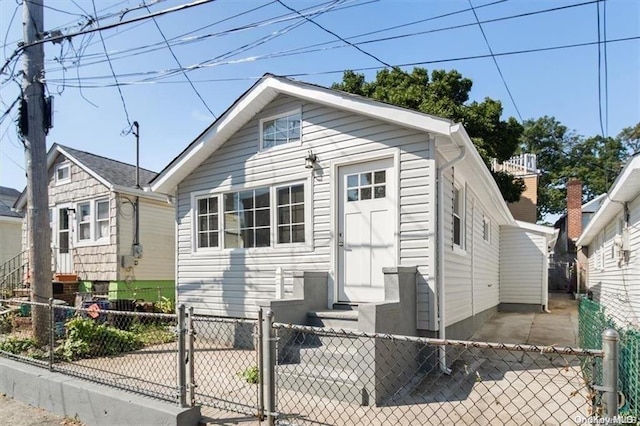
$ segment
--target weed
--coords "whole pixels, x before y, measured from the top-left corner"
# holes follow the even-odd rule
[[[242,372],[239,373],[239,376],[243,378],[247,383],[252,384],[258,384],[259,380],[259,370],[257,366],[251,366],[246,369]]]

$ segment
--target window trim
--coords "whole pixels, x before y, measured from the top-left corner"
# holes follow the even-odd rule
[[[466,237],[465,233],[466,225],[466,213],[465,208],[466,202],[466,196],[465,185],[462,183],[453,181],[452,199],[452,235],[451,233],[453,251],[465,255],[467,254],[466,247]],[[454,216],[458,216],[460,224],[460,244],[455,243],[454,233],[455,235],[455,223]],[[459,211],[456,215],[454,208],[455,193],[456,189],[459,193],[458,200]]]
[[[222,193],[206,193],[194,197],[192,202],[193,210],[193,250],[205,252],[218,251],[221,249],[222,241],[221,235],[225,232],[221,227],[221,214],[224,214],[221,210],[221,198]],[[218,232],[218,245],[211,247],[199,247],[199,236],[200,232],[199,225],[199,215],[198,204],[201,199],[217,198]]]
[[[314,246],[313,237],[313,211],[312,182],[306,177],[280,182],[271,182],[267,184],[228,186],[211,190],[195,191],[191,193],[191,222],[190,227],[191,243],[191,254],[197,256],[209,256],[216,253],[223,253],[227,254],[240,251],[248,253],[298,253],[302,251],[307,252],[313,251]],[[223,217],[224,213],[223,198],[224,194],[253,190],[268,187],[270,203],[270,245],[265,247],[228,248],[224,246],[224,240],[222,236],[224,229]],[[305,223],[305,242],[291,243],[277,243],[277,189],[295,185],[303,184],[305,194],[304,211]],[[197,225],[197,203],[200,198],[218,197],[219,246],[200,248],[197,244],[198,229]]]
[[[263,152],[282,149],[286,148],[297,147],[302,145],[303,136],[302,131],[303,127],[302,110],[301,106],[294,109],[270,116],[259,119],[259,132],[258,151]],[[263,143],[264,123],[270,121],[274,121],[279,118],[287,117],[296,114],[300,114],[299,141],[295,142],[290,142],[279,145],[275,145],[270,147],[264,147]]]
[[[491,244],[491,220],[485,216],[483,214],[483,241],[487,243],[487,244]]]
[[[72,232],[74,233],[73,240],[75,244],[75,247],[83,247],[105,245],[109,245],[111,240],[111,199],[108,197],[102,197],[98,198],[78,201],[71,207],[75,209],[72,220]],[[97,204],[103,202],[108,202],[108,213],[107,224],[108,232],[107,236],[101,238],[97,238],[97,228],[98,224],[97,217]],[[90,208],[90,217],[88,221],[81,221],[79,215],[79,206],[83,204],[89,204]],[[80,239],[80,223],[89,223],[90,229],[90,239]]]
[[[55,167],[54,171],[54,175],[55,185],[61,185],[72,182],[71,181],[71,163],[68,161],[63,161],[65,162],[58,163]],[[58,171],[65,168],[69,169],[68,170],[68,176],[67,178],[59,179],[58,176]]]

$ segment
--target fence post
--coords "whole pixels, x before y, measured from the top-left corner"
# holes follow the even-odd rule
[[[49,357],[49,370],[52,371],[54,370],[54,362],[55,328],[55,315],[53,302],[54,300],[53,298],[49,298],[48,304],[49,304],[50,321],[50,326]]]
[[[603,385],[604,389],[603,402],[605,406],[604,411],[606,417],[612,419],[618,415],[618,372],[619,350],[619,333],[615,330],[610,328],[602,331],[602,345],[604,354],[603,365]]]
[[[263,347],[263,310],[261,307],[258,311],[257,333],[256,349],[258,358],[258,363],[259,367],[258,372],[258,417],[260,421],[264,421],[264,370]]]
[[[178,308],[177,328],[178,336],[178,364],[177,368],[179,397],[179,406],[183,408],[187,406],[186,399],[187,399],[186,390],[186,363],[185,365],[186,357],[185,349],[186,345],[185,343],[186,329],[185,324],[186,308],[184,304],[180,304]]]
[[[196,386],[195,379],[195,336],[196,332],[195,331],[193,315],[194,315],[194,309],[191,305],[188,310],[188,320],[187,324],[188,328],[188,355],[187,357],[189,365],[188,374],[188,393],[189,403],[191,407],[195,406],[195,390]]]
[[[275,347],[276,339],[273,329],[274,313],[270,309],[266,314],[265,318],[262,323],[263,347],[263,365],[264,371],[263,376],[264,382],[265,404],[267,412],[267,425],[271,426],[275,424],[275,410],[276,412],[275,403]]]

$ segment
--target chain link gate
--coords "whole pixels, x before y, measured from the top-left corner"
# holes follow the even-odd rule
[[[261,332],[258,320],[225,318],[195,315],[190,308],[187,334],[188,360],[187,378],[190,404],[216,408],[255,416],[259,418],[263,416],[260,360]]]

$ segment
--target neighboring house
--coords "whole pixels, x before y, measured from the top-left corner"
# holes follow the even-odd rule
[[[640,326],[640,154],[636,154],[628,162],[602,201],[601,207],[597,211],[576,242],[577,246],[582,248],[582,252],[587,258],[587,287],[593,298],[605,307],[609,313],[614,313],[618,321],[626,320],[627,325]]]
[[[515,221],[491,175],[461,124],[335,90],[267,74],[245,93],[151,182],[151,190],[176,197],[177,239],[177,289],[179,302],[194,306],[198,313],[238,317],[256,317],[258,304],[272,307],[280,321],[305,322],[305,318],[292,316],[296,308],[314,310],[310,318],[327,318],[330,314],[317,311],[358,306],[358,329],[447,337],[467,337],[501,306],[541,310],[547,303],[546,275],[547,243],[556,234],[549,228]],[[383,315],[378,309],[401,308]],[[284,275],[284,296],[279,283],[279,276]]]
[[[525,185],[525,190],[521,195],[519,201],[512,203],[508,203],[509,209],[516,220],[532,223],[537,223],[537,197],[538,177],[540,172],[537,168],[537,159],[535,154],[521,154],[511,158],[503,163],[499,163],[494,159],[492,166],[493,171],[504,171],[522,179]]]
[[[550,271],[549,288],[553,291],[567,291],[572,292],[577,290],[577,282],[579,278],[581,284],[580,291],[584,291],[584,281],[583,276],[586,269],[577,262],[577,251],[575,243],[582,231],[588,224],[605,199],[606,194],[601,194],[590,201],[582,204],[583,197],[582,184],[580,180],[573,178],[567,182],[567,206],[566,213],[555,222],[554,226],[558,231],[558,238],[552,250],[552,263]]]
[[[136,167],[131,165],[54,143],[47,155],[49,182],[49,212],[51,231],[52,257],[52,269],[55,280],[79,282],[79,291],[95,290],[104,292],[108,287],[110,299],[137,298],[154,301],[161,295],[174,299],[174,266],[175,262],[174,209],[165,196],[150,193],[136,187]],[[157,173],[139,168],[139,180],[141,185],[147,184]],[[16,208],[24,210],[27,202],[24,192],[16,203]],[[28,221],[24,218],[23,247],[27,248]],[[136,225],[136,203],[139,199],[139,226]],[[145,293],[140,289],[154,289]]]
[[[15,189],[0,186],[0,265],[14,258],[22,252],[21,239],[22,215],[12,210],[12,206],[21,193]]]

